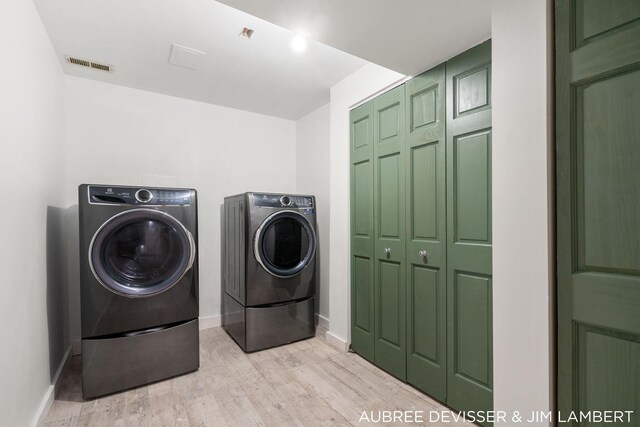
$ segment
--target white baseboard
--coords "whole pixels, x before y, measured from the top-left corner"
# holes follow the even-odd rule
[[[315,336],[323,339],[326,340],[326,337],[327,329],[322,326],[323,325],[318,324],[316,328],[316,332]]]
[[[201,316],[199,319],[199,329],[202,330],[221,326],[222,315],[218,314],[217,315],[205,316]]]
[[[72,342],[72,354],[73,356],[80,355],[81,353],[81,340],[76,341]]]
[[[35,427],[43,425],[44,421],[50,410],[55,398],[55,395],[61,384],[62,374],[65,369],[68,365],[72,356],[72,346],[69,346],[55,374],[51,384],[48,388],[38,409],[31,425]]]
[[[330,329],[330,319],[322,315],[316,313],[315,315],[316,319],[316,324],[319,326],[324,328],[328,330]]]
[[[335,335],[330,331],[326,331],[325,337],[326,343],[335,348],[341,352],[347,352],[349,348],[349,343],[341,338]]]

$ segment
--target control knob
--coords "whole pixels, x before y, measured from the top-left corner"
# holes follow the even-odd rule
[[[287,196],[282,196],[280,199],[281,204],[284,206],[291,206],[292,202],[292,200]]]
[[[135,194],[135,199],[142,203],[146,203],[150,202],[153,198],[153,196],[152,192],[146,189],[139,189]]]

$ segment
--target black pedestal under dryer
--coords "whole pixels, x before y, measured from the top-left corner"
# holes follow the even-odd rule
[[[244,351],[251,352],[315,336],[316,251],[317,247],[315,200],[314,196],[258,193],[246,193],[225,198],[223,219],[222,322],[224,328]]]
[[[123,390],[196,370],[199,366],[198,314],[197,211],[195,190],[92,185],[80,185],[79,194],[83,397],[90,398]]]

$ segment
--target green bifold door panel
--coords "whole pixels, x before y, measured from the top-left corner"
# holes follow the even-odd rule
[[[446,230],[446,185],[445,152],[446,147],[445,132],[446,121],[445,110],[445,65],[441,65],[410,80],[405,85],[407,118],[405,122],[407,155],[405,164],[406,172],[406,270],[407,290],[406,295],[407,317],[407,381],[441,401],[446,401],[446,257],[447,253]]]
[[[486,42],[428,71],[352,110],[350,115],[351,191],[351,293],[352,349],[391,374],[410,383],[439,400],[459,410],[490,410],[492,406],[491,231],[491,95],[490,42]]]
[[[351,191],[350,209],[351,213],[351,343],[352,349],[370,361],[374,362],[375,323],[374,290],[374,259],[373,255],[374,235],[373,230],[374,224],[373,201],[373,143],[374,139],[373,122],[373,103],[369,102],[351,111],[350,115]]]
[[[618,410],[634,412],[630,425],[640,425],[640,19],[640,1],[555,1],[557,246],[558,408],[565,420],[572,411]]]
[[[492,408],[492,300],[491,177],[491,50],[490,43],[485,43],[446,62],[447,98],[447,335],[448,359],[447,402],[450,406],[467,410],[487,410]]]
[[[400,379],[406,379],[406,356],[405,341],[406,337],[405,300],[405,181],[404,173],[405,141],[404,87],[400,86],[379,96],[373,100],[374,127],[374,280],[375,333],[374,358],[376,364]]]

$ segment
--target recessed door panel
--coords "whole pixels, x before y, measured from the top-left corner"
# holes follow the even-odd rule
[[[578,361],[579,381],[585,385],[579,388],[579,396],[580,408],[585,411],[604,411],[613,409],[622,411],[633,411],[634,417],[640,413],[640,389],[638,388],[640,372],[640,336],[621,333],[614,331],[583,325],[578,325],[578,344],[580,356]]]
[[[370,118],[368,115],[364,117],[360,118],[355,122],[353,124],[353,149],[356,149],[367,146],[372,141],[372,135],[370,135],[370,127],[371,127],[369,122]]]
[[[469,114],[480,108],[490,108],[490,70],[488,65],[484,65],[477,68],[466,70],[459,74],[453,77],[453,88],[455,92],[453,95],[455,103],[455,109],[456,117],[463,114]]]
[[[398,292],[403,288],[400,285],[401,276],[399,263],[381,261],[379,264],[379,310],[379,339],[383,341],[388,345],[394,346],[398,348],[402,345],[400,334],[400,320],[401,303],[405,297]]]
[[[373,299],[373,282],[370,273],[370,268],[371,260],[363,257],[356,256],[353,263],[354,273],[354,280],[353,284],[355,291],[355,309],[353,315],[355,319],[355,327],[368,334],[373,333],[373,324],[372,320],[373,314],[370,309],[370,304]]]
[[[578,166],[576,180],[578,184],[578,218],[579,266],[584,270],[607,271],[623,271],[636,275],[640,274],[640,218],[640,179],[632,179],[640,164],[640,144],[629,135],[640,135],[640,69],[578,87],[577,91],[578,117],[577,148],[574,160]]]
[[[411,110],[409,116],[411,121],[410,130],[411,132],[419,128],[433,123],[437,120],[438,98],[437,86],[432,87],[428,87],[410,95],[410,106]]]
[[[383,143],[391,138],[398,136],[400,131],[400,106],[398,102],[385,106],[385,108],[378,110],[377,115],[379,137],[378,139],[378,143]]]
[[[412,239],[434,240],[438,238],[438,168],[438,141],[433,143],[411,148],[410,179],[410,197],[412,198],[410,224],[413,231]]]
[[[491,353],[492,338],[491,331],[492,324],[491,319],[491,282],[489,278],[459,272],[455,272],[453,301],[454,313],[454,333],[455,375],[462,376],[490,390],[492,380]]]
[[[372,177],[372,168],[369,160],[353,164],[353,173],[352,188],[354,203],[354,209],[353,213],[354,219],[354,229],[353,231],[356,236],[370,237],[372,197],[371,191]]]
[[[399,238],[400,224],[401,219],[400,216],[401,210],[399,205],[400,201],[400,154],[396,153],[379,159],[379,165],[377,177],[378,189],[377,195],[379,202],[379,214],[378,216],[379,236],[387,238]]]
[[[490,134],[487,130],[482,132],[458,137],[454,139],[454,201],[455,233],[456,241],[464,241],[488,243],[491,231],[490,212],[491,201],[490,196]]]
[[[438,354],[438,312],[445,308],[438,305],[438,270],[414,265],[409,283],[409,304],[411,304],[414,315],[412,319],[412,333],[409,349],[411,355],[421,358],[433,364],[440,365]]]
[[[622,26],[640,18],[640,2],[633,0],[582,0],[575,2],[575,36],[577,46],[590,41],[590,40]]]

